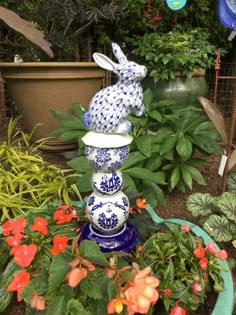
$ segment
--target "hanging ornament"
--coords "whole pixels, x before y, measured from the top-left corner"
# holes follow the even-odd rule
[[[166,0],[168,6],[171,10],[175,10],[176,11],[182,9],[185,5],[187,1],[188,0]]]

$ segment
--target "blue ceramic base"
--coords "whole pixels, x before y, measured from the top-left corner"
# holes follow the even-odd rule
[[[93,228],[89,222],[82,227],[81,235],[78,243],[84,240],[92,240],[96,242],[99,246],[102,252],[120,251],[131,252],[140,240],[136,227],[129,223],[126,223],[120,231],[113,235],[108,235],[102,234]]]

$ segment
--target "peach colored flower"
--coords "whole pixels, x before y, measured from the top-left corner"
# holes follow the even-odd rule
[[[128,303],[128,301],[120,296],[119,294],[118,296],[117,296],[111,300],[109,302],[107,306],[107,314],[111,314],[115,313],[119,314],[123,311],[123,307],[124,303],[126,306]]]
[[[194,283],[192,287],[193,291],[195,294],[202,291],[202,287],[197,283]]]
[[[16,291],[17,293],[17,299],[19,303],[22,299],[20,296],[20,294],[24,288],[28,283],[30,280],[30,274],[24,270],[17,274],[14,274],[13,276],[14,278],[13,279],[8,286],[6,290],[7,292],[11,292]]]
[[[87,275],[87,269],[86,269],[82,267],[80,268],[76,267],[78,268],[73,268],[66,276],[66,280],[68,281],[68,285],[74,288],[79,284],[81,280],[85,278]]]
[[[113,256],[109,259],[109,261],[111,268],[107,267],[106,269],[105,267],[105,273],[107,276],[107,277],[111,279],[116,273],[116,269],[115,271],[116,265],[116,258],[117,257]]]
[[[31,296],[31,299],[30,304],[31,308],[35,308],[36,310],[41,311],[45,310],[45,305],[46,301],[43,295],[38,295],[37,293],[33,292]]]
[[[184,233],[189,232],[190,231],[190,227],[186,224],[187,225],[182,225],[181,228]]]
[[[206,250],[210,253],[214,255],[216,254],[216,247],[214,243],[215,242],[209,242],[206,246]]]
[[[27,267],[30,265],[34,258],[37,251],[37,246],[34,244],[27,245],[23,244],[23,245],[18,246],[17,250],[14,253],[14,257],[15,261],[19,266],[23,267]]]
[[[216,257],[222,260],[226,260],[228,256],[227,252],[224,250],[220,250],[216,255]]]
[[[156,289],[159,285],[160,281],[155,277],[150,275],[151,269],[149,266],[144,269],[140,271],[136,271],[136,274],[133,280],[131,285],[124,291],[126,298],[130,303],[128,305],[128,314],[131,315],[136,313],[145,314],[147,313],[151,305],[154,305],[157,301],[159,297],[159,294]]]

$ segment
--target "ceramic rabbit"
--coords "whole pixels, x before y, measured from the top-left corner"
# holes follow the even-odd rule
[[[145,66],[141,66],[134,62],[128,61],[118,44],[112,42],[112,49],[115,56],[119,63],[115,63],[106,56],[95,52],[93,56],[96,63],[101,67],[107,70],[113,71],[118,76],[118,82],[111,86],[105,88],[98,92],[92,99],[89,105],[86,119],[87,121],[87,126],[91,131],[106,133],[128,133],[131,128],[131,123],[126,118],[132,111],[138,116],[143,115],[145,110],[143,103],[143,91],[140,82],[146,75],[147,71]]]

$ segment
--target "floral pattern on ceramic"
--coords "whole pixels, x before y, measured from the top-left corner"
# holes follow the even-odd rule
[[[110,195],[114,194],[120,190],[122,190],[121,189],[123,185],[123,180],[122,175],[120,171],[109,172],[105,173],[101,172],[97,171],[99,172],[94,172],[92,178],[92,186],[94,190],[103,195]]]
[[[120,168],[124,163],[128,157],[129,149],[128,145],[116,148],[98,148],[91,146],[86,146],[85,149],[85,155],[87,158],[90,164],[93,168],[97,170],[111,172]]]
[[[118,230],[122,228],[128,218],[129,212],[129,202],[127,196],[123,192],[119,191],[118,193],[114,194],[111,198],[107,196],[104,196],[96,192],[94,192],[90,195],[87,203],[88,211],[88,217],[92,226],[98,230],[107,234],[115,234]]]
[[[132,124],[127,119],[128,115],[133,112],[138,116],[143,116],[145,109],[143,102],[143,90],[140,81],[146,77],[147,71],[146,67],[131,61],[128,61],[118,44],[112,42],[112,49],[115,56],[119,63],[115,63],[105,55],[98,53],[94,53],[93,56],[95,61],[100,67],[113,72],[118,76],[118,82],[111,86],[104,88],[95,95],[90,102],[88,111],[84,115],[84,123],[87,128],[96,132],[105,133],[129,133]]]

